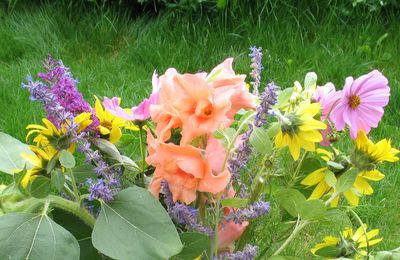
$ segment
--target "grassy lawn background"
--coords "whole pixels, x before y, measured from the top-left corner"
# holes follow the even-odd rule
[[[377,68],[388,77],[392,95],[383,120],[372,136],[377,140],[386,137],[392,138],[393,146],[400,147],[399,129],[400,109],[400,21],[393,16],[344,18],[334,12],[318,15],[306,10],[290,8],[273,12],[264,11],[255,15],[243,13],[207,16],[190,15],[180,16],[169,13],[155,17],[129,18],[125,15],[111,11],[85,12],[60,6],[43,5],[16,9],[10,14],[3,8],[0,12],[0,106],[0,130],[23,140],[26,133],[25,126],[30,123],[38,123],[44,114],[40,105],[29,101],[27,91],[21,89],[20,85],[28,74],[36,75],[41,69],[42,61],[49,52],[56,58],[61,58],[79,80],[79,87],[88,101],[93,104],[93,95],[104,96],[121,96],[123,106],[134,106],[151,91],[151,76],[155,68],[161,74],[169,67],[174,67],[183,72],[208,71],[227,57],[235,57],[235,70],[239,73],[248,73],[250,60],[248,54],[250,45],[262,46],[265,51],[264,60],[264,82],[273,80],[282,87],[290,87],[295,80],[303,81],[306,72],[314,71],[319,75],[318,83],[322,85],[330,80],[338,87],[342,87],[346,76],[357,77]],[[375,195],[362,198],[362,205],[357,210],[364,221],[372,228],[379,228],[384,240],[376,249],[391,249],[400,245],[400,191],[400,165],[396,164],[381,169],[387,177],[374,185]],[[299,239],[284,253],[310,259],[309,249],[326,233],[324,229],[310,228],[304,231],[305,239]]]

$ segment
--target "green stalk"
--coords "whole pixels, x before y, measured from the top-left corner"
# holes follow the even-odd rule
[[[146,157],[145,152],[143,138],[143,132],[142,134],[143,128],[141,124],[139,126],[139,139],[140,145],[141,161],[142,159],[141,166],[141,178],[140,176],[142,187],[145,187],[145,161]]]
[[[367,249],[367,260],[369,259],[370,248],[369,241],[366,229],[365,230],[364,224],[360,217],[359,217],[357,213],[350,208],[348,208],[348,210],[356,219],[359,223],[363,231],[364,235],[366,239]]]
[[[46,198],[50,203],[50,205],[66,211],[78,217],[86,224],[92,228],[94,227],[96,220],[87,210],[83,208],[78,204],[74,202],[67,200],[57,196],[51,195],[50,195]]]
[[[279,255],[292,241],[302,229],[310,223],[310,222],[306,220],[305,221],[301,221],[301,219],[296,226],[292,233],[278,249],[272,254],[275,255]]]
[[[73,190],[74,196],[76,201],[79,201],[80,195],[79,191],[77,187],[75,178],[73,172],[72,173],[71,169],[66,169],[67,172],[71,179],[71,183]]]

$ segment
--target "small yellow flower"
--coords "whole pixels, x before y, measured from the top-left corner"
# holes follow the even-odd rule
[[[26,127],[29,131],[25,139],[28,140],[30,136],[36,134],[33,141],[39,147],[44,147],[50,144],[57,150],[67,149],[68,151],[73,152],[75,145],[70,143],[70,141],[66,135],[67,131],[67,126],[68,122],[64,124],[58,129],[52,122],[45,118],[43,118],[42,121],[44,125],[31,124]],[[84,112],[78,115],[74,118],[74,123],[78,125],[77,132],[78,133],[87,128],[92,122],[91,117],[91,113]]]
[[[96,101],[95,104],[95,108],[96,116],[98,117],[100,125],[98,127],[99,130],[102,135],[107,136],[108,136],[111,143],[115,143],[116,142],[121,138],[122,134],[121,128],[125,127],[126,123],[124,119],[115,116],[110,113],[103,108],[97,96],[95,96]]]
[[[318,255],[318,250],[329,247],[336,249],[336,254],[334,250],[329,251],[333,253],[329,257],[329,259],[344,257],[353,257],[356,259],[363,259],[363,256],[367,256],[367,252],[363,249],[368,246],[370,247],[377,244],[382,241],[383,238],[375,238],[379,233],[379,229],[374,229],[368,232],[364,233],[364,229],[367,230],[367,225],[363,223],[363,228],[362,226],[357,229],[354,234],[352,228],[347,228],[342,232],[340,237],[327,236],[323,240],[323,242],[316,245],[310,250],[314,255]],[[326,255],[320,255],[327,257]]]
[[[275,139],[275,143],[276,147],[281,148],[287,145],[292,156],[295,160],[299,159],[301,148],[307,151],[315,151],[315,143],[322,141],[322,136],[319,130],[325,129],[327,125],[313,118],[320,112],[320,103],[308,104],[303,102],[295,112],[286,113],[284,116],[280,115],[280,124],[281,128]]]
[[[33,167],[27,171],[25,175],[22,179],[21,182],[21,186],[25,188],[28,186],[29,182],[30,182],[36,178],[36,176],[42,173],[42,171],[46,171],[47,163],[59,152],[52,147],[50,145],[43,148],[41,148],[34,146],[29,146],[30,150],[35,154],[22,153],[21,156],[28,162],[33,165]]]

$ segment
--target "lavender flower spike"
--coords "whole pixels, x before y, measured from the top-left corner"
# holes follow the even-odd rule
[[[260,47],[258,48],[254,46],[250,47],[251,53],[248,55],[252,58],[251,60],[252,62],[250,66],[252,70],[250,74],[253,80],[253,81],[249,83],[252,85],[253,89],[253,94],[257,96],[259,95],[259,91],[258,89],[260,85],[261,77],[261,73],[263,69],[262,62],[262,48]]]
[[[267,122],[267,118],[271,113],[272,106],[276,104],[277,102],[278,91],[280,90],[280,87],[274,84],[276,83],[272,82],[267,84],[262,94],[261,95],[261,100],[260,104],[257,109],[257,113],[254,120],[254,124],[256,127],[260,127],[266,123]]]
[[[226,253],[221,255],[218,259],[221,260],[253,260],[256,256],[258,252],[258,246],[253,246],[248,244],[244,247],[243,251],[239,251],[232,253]]]
[[[230,221],[232,221],[236,223],[236,224],[240,224],[245,221],[251,219],[255,219],[261,217],[269,212],[270,208],[270,204],[271,203],[260,200],[260,201],[254,203],[254,204],[250,205],[243,209],[239,209],[232,211],[229,215],[225,216],[225,220],[229,222]]]
[[[213,233],[212,228],[203,226],[197,222],[197,218],[198,210],[184,204],[178,202],[176,203],[173,201],[172,194],[169,189],[167,181],[163,180],[161,183],[161,191],[164,196],[164,201],[167,207],[167,210],[171,218],[180,224],[186,226],[188,230],[206,234],[212,237]]]

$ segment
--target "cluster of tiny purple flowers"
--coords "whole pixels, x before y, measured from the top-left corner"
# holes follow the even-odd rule
[[[254,46],[250,48],[251,52],[249,55],[251,58],[252,64],[251,62],[250,68],[251,66],[252,70],[250,74],[253,80],[249,83],[252,85],[253,89],[253,94],[257,96],[258,96],[259,92],[259,88],[261,79],[261,73],[263,69],[262,62],[262,48],[260,47],[258,48]]]
[[[166,204],[168,213],[172,219],[181,225],[185,225],[188,230],[206,234],[212,237],[214,233],[210,227],[206,227],[197,222],[198,216],[198,210],[182,203],[176,202],[173,201],[172,194],[169,189],[167,181],[163,180],[161,183],[161,191],[164,197],[164,203]]]
[[[268,213],[270,209],[270,203],[262,200],[259,201],[254,203],[250,205],[243,209],[239,209],[231,211],[225,218],[226,221],[232,221],[236,223],[237,224],[242,224],[244,221],[261,217]]]
[[[247,244],[242,251],[238,251],[231,253],[226,253],[219,256],[219,260],[253,260],[256,256],[258,252],[258,246],[255,246]]]

